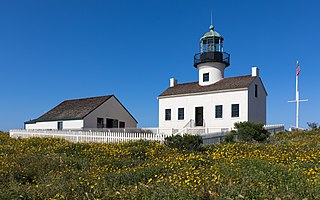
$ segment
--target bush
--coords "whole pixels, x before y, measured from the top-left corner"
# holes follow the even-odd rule
[[[225,134],[224,140],[225,142],[230,143],[234,142],[234,137],[235,133],[233,132],[230,133],[226,135]]]
[[[243,141],[253,141],[262,142],[267,140],[270,135],[270,133],[266,130],[263,128],[263,124],[259,123],[249,122],[237,122],[236,124],[235,122],[235,127],[237,130],[237,134],[239,135],[239,139]]]
[[[199,135],[192,135],[186,134],[182,136],[181,135],[177,135],[171,136],[165,138],[165,145],[166,145],[172,148],[176,148],[180,150],[196,151],[201,149],[200,148],[201,144],[203,144],[203,140],[201,136]]]
[[[312,130],[317,130],[318,128],[318,123],[312,122],[307,122],[308,127]]]

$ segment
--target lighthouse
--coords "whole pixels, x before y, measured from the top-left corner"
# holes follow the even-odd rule
[[[209,28],[210,30],[203,35],[200,39],[200,53],[196,53],[194,57],[194,67],[198,68],[199,76],[199,86],[205,86],[213,84],[224,78],[224,69],[230,65],[230,54],[224,52],[223,43],[223,37],[219,33],[214,30],[214,26],[212,24]]]
[[[229,77],[224,77],[224,69],[230,65],[230,54],[224,51],[224,38],[216,31],[211,23],[209,30],[200,39],[199,52],[194,55],[194,61],[193,66],[198,69],[198,79],[193,82],[179,83],[175,78],[171,78],[169,87],[158,96],[159,104],[159,128],[163,130],[168,134],[172,134],[171,130],[180,130],[175,133],[182,133],[189,128],[202,127],[202,129],[195,129],[211,133],[229,131],[234,128],[234,123],[243,121],[256,122],[266,124],[266,102],[267,92],[264,86],[257,67],[252,68],[251,74]]]

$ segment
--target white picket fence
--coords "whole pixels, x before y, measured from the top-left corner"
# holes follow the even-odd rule
[[[162,143],[164,142],[165,137],[169,136],[168,134],[148,132],[125,132],[121,131],[117,132],[105,131],[94,131],[72,130],[10,130],[10,137],[15,138],[27,138],[31,137],[52,138],[60,138],[65,139],[72,142],[80,142],[111,143],[119,143],[133,141],[141,140],[158,141]],[[212,133],[208,134],[203,132],[201,133],[193,130],[193,134],[202,136],[204,145],[209,145],[211,144],[220,143],[228,132],[220,133],[221,132],[216,133]],[[190,131],[188,134],[192,134]]]
[[[181,135],[187,134],[196,135],[200,135],[203,139],[203,144],[207,145],[219,143],[224,140],[224,136],[232,130],[220,128],[206,128],[198,127],[196,128],[185,128],[180,130],[176,129],[160,129],[156,128],[122,129],[117,129],[75,130],[26,130],[22,129],[14,130],[10,130],[10,137],[15,138],[43,137],[58,138],[62,138],[72,142],[89,142],[112,143],[118,143],[131,141],[144,140],[164,142],[165,137],[178,134]],[[273,134],[284,130],[284,124],[279,124],[277,125],[266,125],[264,128]]]
[[[44,138],[60,138],[65,139],[72,142],[89,142],[112,143],[118,143],[131,141],[144,140],[158,141],[162,142],[167,135],[161,134],[146,133],[122,132],[114,132],[92,131],[88,131],[78,130],[80,131],[72,130],[10,130],[10,137],[15,138],[43,137]]]

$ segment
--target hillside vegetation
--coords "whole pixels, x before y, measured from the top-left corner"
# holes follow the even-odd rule
[[[228,143],[205,147],[196,152],[177,150],[155,142],[140,142],[120,144],[80,144],[70,143],[64,140],[31,138],[27,139],[10,139],[7,133],[0,133],[0,199],[185,199],[320,199],[320,133],[316,131],[303,131],[294,133],[283,133],[275,136],[267,143]]]

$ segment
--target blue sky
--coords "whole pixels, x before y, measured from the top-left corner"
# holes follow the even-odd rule
[[[319,81],[320,67],[319,52],[320,44],[319,1],[275,0],[262,1],[236,0],[225,1],[205,0],[132,1],[126,0],[102,1],[71,1],[53,0],[47,1],[1,0],[0,5],[0,70],[1,74],[0,95],[0,131],[23,127],[23,122],[38,117],[62,101],[67,99],[114,94],[138,120],[141,127],[156,127],[158,123],[158,105],[157,96],[169,86],[169,78],[176,77],[180,83],[185,82],[197,81],[198,71],[193,66],[193,55],[199,51],[199,38],[208,30],[210,23],[210,11],[212,10],[215,29],[224,37],[224,50],[231,54],[231,64],[225,71],[226,77],[250,74],[252,66],[259,66],[261,76],[269,95],[267,99],[267,124],[283,123],[288,127],[295,124],[295,105],[286,101],[295,99],[295,64],[298,59],[301,65],[300,82],[300,96],[310,100],[300,105],[300,126],[307,127],[306,122],[320,122],[320,102]]]

